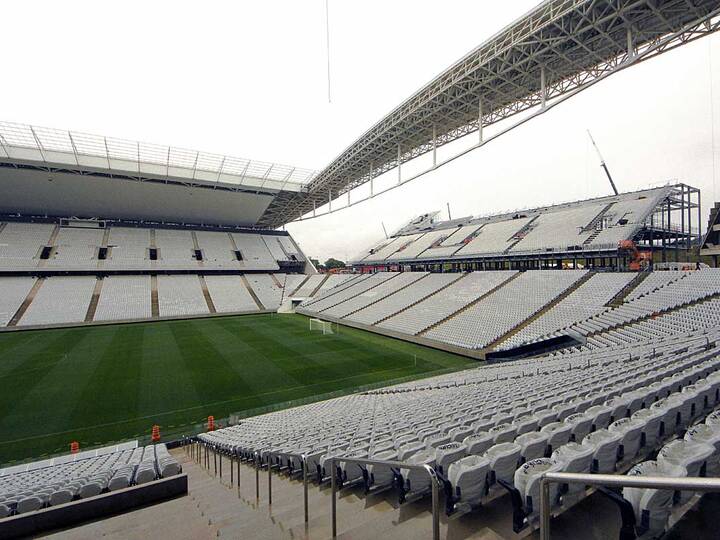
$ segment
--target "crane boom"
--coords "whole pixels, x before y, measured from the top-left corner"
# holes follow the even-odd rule
[[[599,149],[592,136],[588,129],[587,132],[599,158],[601,167],[602,167],[609,181],[615,195],[619,194],[605,161],[602,156]]]

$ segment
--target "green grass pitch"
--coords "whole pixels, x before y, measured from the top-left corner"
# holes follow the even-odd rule
[[[461,369],[478,364],[473,360],[343,326],[338,334],[327,336],[308,330],[308,319],[300,315],[263,315],[228,317],[2,333],[0,337],[0,464],[68,450],[70,441],[78,440],[83,448],[126,439],[148,436],[153,424],[159,424],[164,438],[189,432],[211,414],[220,419],[239,412],[337,391],[351,391],[361,386],[406,377],[418,377],[444,369]]]

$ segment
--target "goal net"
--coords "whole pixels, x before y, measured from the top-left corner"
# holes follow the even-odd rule
[[[323,335],[334,334],[331,322],[313,318],[309,320],[309,327],[311,332],[313,331],[322,332]]]

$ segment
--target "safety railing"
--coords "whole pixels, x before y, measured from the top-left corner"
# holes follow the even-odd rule
[[[223,458],[226,457],[230,462],[230,480],[231,486],[236,484],[238,497],[240,497],[241,463],[244,461],[248,462],[255,471],[255,493],[256,501],[260,500],[259,474],[262,467],[262,462],[259,452],[254,452],[251,458],[244,459],[232,452],[227,451],[215,445],[206,443],[197,439],[185,438],[182,443],[185,448],[186,454],[195,462],[208,470],[214,469],[214,475],[223,478]],[[271,495],[270,493],[269,504],[271,504]]]
[[[294,458],[300,461],[301,466],[303,489],[304,513],[304,522],[307,524],[309,520],[308,486],[307,457],[303,454],[289,453],[283,452],[282,455],[289,458]],[[270,460],[270,456],[269,455],[267,464],[268,476],[268,504],[272,505],[272,470],[273,466]]]
[[[343,463],[347,464],[350,463],[358,465],[373,465],[386,466],[395,469],[421,470],[426,472],[430,478],[432,502],[432,536],[433,540],[439,540],[440,536],[440,492],[443,487],[442,481],[438,476],[435,470],[430,465],[424,464],[411,464],[394,461],[336,456],[329,459],[331,471],[331,511],[332,533],[333,538],[337,538],[337,491],[336,464]]]
[[[651,489],[671,489],[677,491],[712,492],[720,492],[720,478],[687,478],[667,477],[635,476],[603,474],[558,473],[545,473],[541,479],[540,486],[540,540],[550,540],[550,514],[551,510],[550,491],[550,485],[554,483],[567,484],[581,484],[586,486],[605,487],[627,487]]]

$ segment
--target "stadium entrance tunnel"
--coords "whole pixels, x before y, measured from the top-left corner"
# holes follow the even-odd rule
[[[578,335],[565,334],[540,341],[519,346],[511,349],[499,351],[487,352],[485,358],[488,363],[496,363],[522,359],[546,354],[563,349],[583,345],[585,340]]]

